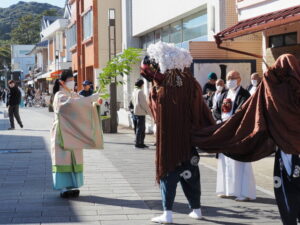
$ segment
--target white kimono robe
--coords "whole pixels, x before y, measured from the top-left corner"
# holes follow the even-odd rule
[[[78,188],[83,185],[83,149],[94,148],[102,148],[103,139],[99,116],[95,110],[94,104],[92,103],[98,99],[99,95],[95,94],[89,97],[81,97],[75,93],[70,93],[62,89],[54,95],[53,106],[55,117],[52,130],[51,131],[51,155],[52,161],[53,183],[54,189],[73,188]]]
[[[252,167],[251,163],[246,163],[234,160],[228,157],[223,154],[219,154],[218,157],[217,183],[216,192],[218,195],[222,195],[240,197],[244,197],[252,199],[256,199],[256,185]],[[234,102],[236,97],[236,93],[240,90],[236,90],[236,92],[229,92],[227,98],[230,98]],[[228,113],[222,113],[222,117],[223,121],[229,119],[232,115],[232,111]]]

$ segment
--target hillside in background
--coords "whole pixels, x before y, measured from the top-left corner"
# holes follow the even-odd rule
[[[27,15],[39,16],[43,14],[43,12],[50,10],[52,11],[56,11],[58,15],[63,15],[63,9],[60,8],[46,3],[28,2],[24,2],[20,1],[19,3],[9,6],[11,7],[5,8],[0,8],[0,40],[10,40],[11,38],[11,31],[19,25],[19,19]]]

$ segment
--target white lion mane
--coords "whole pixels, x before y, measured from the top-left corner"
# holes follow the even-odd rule
[[[161,72],[161,73],[165,73],[168,70],[177,69],[182,70],[186,67],[190,67],[190,66],[192,62],[192,58],[188,50],[181,48],[177,47],[172,43],[159,42],[155,44],[151,44],[147,49],[147,53],[151,59],[154,59],[159,65]]]

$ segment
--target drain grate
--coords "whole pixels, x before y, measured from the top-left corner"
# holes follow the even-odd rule
[[[12,154],[19,153],[23,154],[28,153],[32,153],[32,151],[24,150],[20,150],[14,149],[4,150],[0,149],[0,154]]]

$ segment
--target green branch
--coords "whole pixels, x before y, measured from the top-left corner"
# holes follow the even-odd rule
[[[102,72],[100,73],[98,78],[99,84],[99,88],[98,92],[101,93],[101,98],[105,99],[109,98],[108,90],[107,88],[110,83],[115,81],[115,79],[119,76],[123,76],[124,74],[129,75],[132,70],[132,65],[136,64],[136,63],[140,62],[142,53],[142,49],[134,48],[129,48],[125,50],[124,50],[122,54],[118,55],[111,60],[107,63],[106,67],[104,67]],[[119,84],[124,84],[122,83],[124,82],[120,81],[116,83]]]

